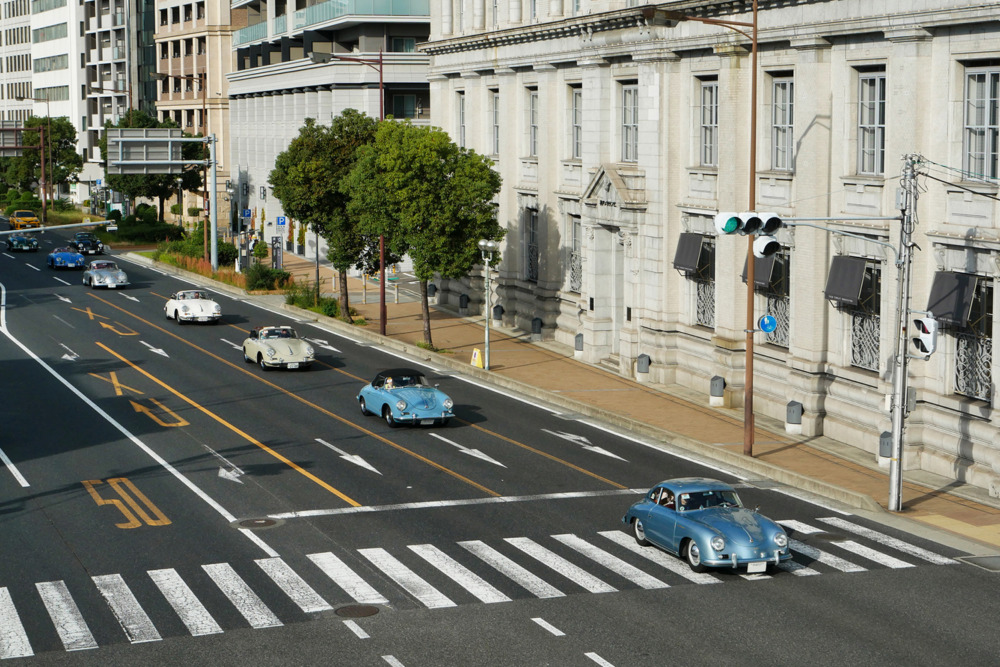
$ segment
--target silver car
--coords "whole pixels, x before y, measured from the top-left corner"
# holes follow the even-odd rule
[[[100,287],[106,287],[112,289],[123,286],[129,285],[129,281],[125,272],[121,270],[115,262],[107,260],[94,260],[89,265],[83,275],[82,280],[83,284],[93,288]]]

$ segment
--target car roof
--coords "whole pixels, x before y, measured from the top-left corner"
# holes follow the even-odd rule
[[[405,376],[424,376],[424,373],[418,370],[407,368],[395,368],[393,369],[387,369],[379,372],[376,377]]]
[[[675,478],[662,481],[656,486],[663,486],[672,490],[676,493],[688,493],[711,490],[734,490],[731,485],[715,479],[702,477],[686,477],[684,478]]]

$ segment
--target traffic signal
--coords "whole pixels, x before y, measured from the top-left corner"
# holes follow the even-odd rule
[[[912,340],[915,349],[917,353],[927,359],[936,349],[938,330],[938,321],[934,318],[929,316],[914,319],[914,327],[917,334]]]
[[[715,215],[715,228],[720,235],[727,235],[735,233],[756,236],[753,246],[753,254],[760,258],[768,257],[778,252],[781,247],[774,235],[782,226],[782,220],[776,213],[768,212],[721,212]]]

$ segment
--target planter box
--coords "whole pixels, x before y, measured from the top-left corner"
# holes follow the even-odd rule
[[[303,245],[296,245],[296,251],[295,249],[296,254],[303,255],[305,254],[305,246]]]

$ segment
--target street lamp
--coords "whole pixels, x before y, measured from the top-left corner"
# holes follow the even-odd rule
[[[749,211],[756,211],[756,173],[758,34],[758,0],[752,0],[752,23],[690,16],[677,11],[661,10],[651,6],[641,9],[644,18],[651,24],[672,26],[681,21],[694,21],[728,28],[751,40],[751,90],[749,170]],[[744,396],[744,433],[743,454],[753,457],[754,429],[753,396],[753,367],[755,323],[754,312],[755,282],[755,258],[753,253],[754,235],[748,235],[746,283],[747,282],[745,383]],[[740,28],[750,27],[750,34]]]
[[[206,86],[207,72],[203,72],[197,76],[181,75],[156,72],[150,75],[152,79],[161,81],[169,78],[190,81],[198,81],[202,108],[201,124],[200,129],[203,138],[207,138],[207,105]],[[204,238],[204,259],[209,261],[209,233],[207,221],[203,224]],[[208,203],[207,190],[207,164],[203,164],[202,168],[203,190],[203,204]],[[203,146],[203,160],[205,156],[205,146]],[[213,192],[213,199],[218,194]]]
[[[310,60],[316,64],[327,64],[334,60],[353,62],[365,65],[377,71],[379,78],[379,121],[384,120],[384,114],[385,104],[383,80],[384,82],[383,53],[380,48],[377,59],[346,56],[330,53],[310,51]],[[385,336],[387,316],[385,294],[385,236],[380,234],[379,239],[380,275],[379,279],[380,293],[380,335]]]
[[[25,96],[18,96],[14,98],[18,101],[29,100],[39,102],[44,102],[46,107],[46,129],[45,131],[47,144],[49,163],[49,175],[48,179],[44,179],[44,152],[41,158],[41,168],[43,177],[42,192],[42,220],[43,224],[47,223],[46,197],[51,200],[51,182],[54,176],[53,169],[53,159],[51,145],[51,116],[48,98],[40,98]]]
[[[183,228],[183,179],[180,177],[177,178],[178,192],[178,220],[179,226]]]
[[[491,310],[491,284],[490,263],[498,247],[498,243],[493,240],[484,239],[477,242],[481,253],[485,268],[485,278],[484,282],[485,288],[485,337],[484,370],[490,370],[490,319],[492,315]]]

